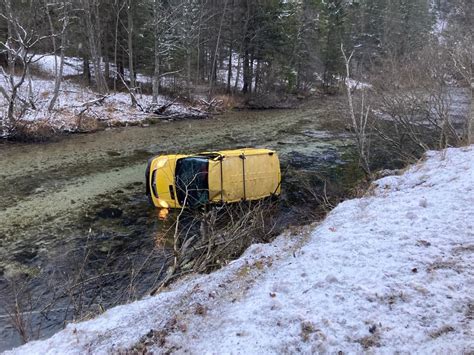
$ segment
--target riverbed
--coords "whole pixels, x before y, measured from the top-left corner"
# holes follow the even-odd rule
[[[295,175],[303,175],[311,181],[338,180],[350,185],[361,176],[351,167],[353,154],[353,139],[336,118],[329,116],[326,104],[313,102],[292,110],[242,111],[225,113],[206,120],[162,121],[146,127],[124,127],[88,134],[68,136],[48,143],[36,144],[0,143],[0,288],[0,351],[21,344],[24,340],[47,336],[58,330],[68,321],[88,318],[114,305],[135,300],[143,296],[158,283],[170,251],[169,242],[162,239],[163,231],[170,227],[171,221],[160,221],[154,208],[149,205],[145,195],[144,176],[147,159],[154,155],[181,152],[189,153],[239,147],[264,147],[275,149],[279,154],[283,169],[282,200],[286,217],[282,219],[287,225],[303,223],[312,219],[310,211],[317,201],[302,193]],[[11,318],[17,314],[27,328],[23,338]],[[20,302],[15,309],[15,294]]]

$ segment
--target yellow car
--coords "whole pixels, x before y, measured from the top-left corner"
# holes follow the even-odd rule
[[[146,180],[147,194],[154,206],[169,208],[194,207],[216,203],[231,203],[240,201],[261,199],[267,197],[280,194],[281,175],[279,158],[276,152],[268,149],[245,148],[213,152],[206,152],[190,155],[184,155],[180,154],[156,156],[149,160],[146,172]]]

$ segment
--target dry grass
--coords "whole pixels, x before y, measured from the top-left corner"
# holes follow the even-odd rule
[[[380,347],[380,336],[378,333],[374,333],[361,338],[356,340],[356,342],[360,343],[365,350],[367,350],[373,347]]]
[[[231,110],[232,109],[240,105],[242,105],[243,100],[239,97],[234,95],[227,95],[221,94],[223,95],[219,95],[215,96],[215,100],[216,99],[220,102],[219,109],[225,111]]]

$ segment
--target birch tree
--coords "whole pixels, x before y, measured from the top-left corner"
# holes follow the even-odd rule
[[[351,60],[354,54],[354,51],[347,55],[342,44],[340,45],[341,52],[343,57],[346,70],[346,85],[345,85],[349,111],[352,129],[355,135],[355,136],[359,158],[359,164],[369,178],[371,174],[369,158],[370,159],[369,141],[368,137],[368,121],[371,108],[367,105],[364,90],[362,93],[360,103],[360,107],[357,114],[349,81],[351,74],[350,70],[351,64]]]

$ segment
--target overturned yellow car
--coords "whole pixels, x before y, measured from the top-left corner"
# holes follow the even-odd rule
[[[209,204],[231,203],[248,200],[255,200],[280,194],[281,176],[279,159],[276,152],[268,149],[244,148],[242,149],[228,150],[213,152],[206,152],[190,155],[183,155],[179,154],[156,156],[149,160],[146,171],[146,191],[152,204],[157,207],[180,208],[184,206],[192,208]]]

